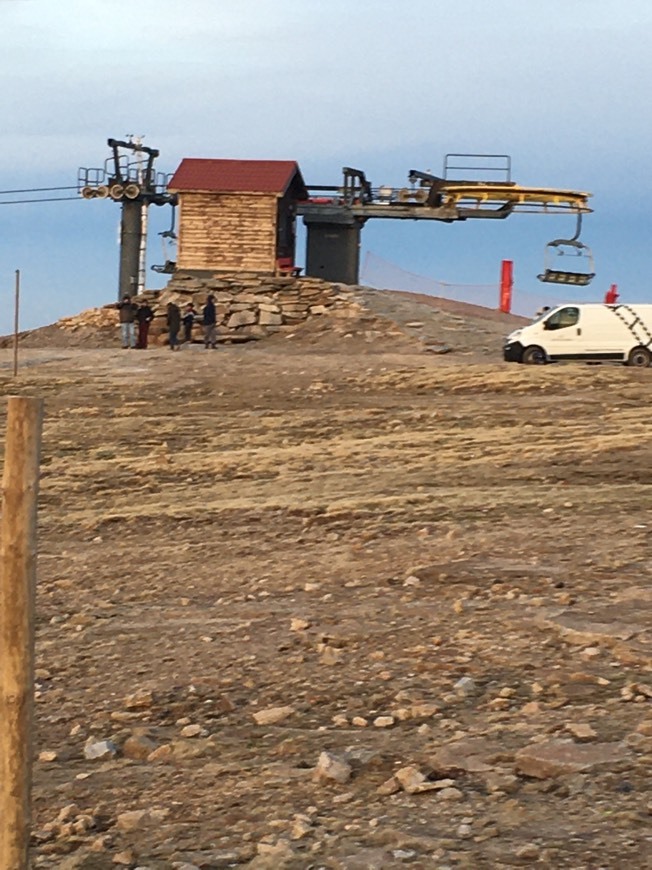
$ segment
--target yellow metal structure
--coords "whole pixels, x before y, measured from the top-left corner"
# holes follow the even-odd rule
[[[510,210],[540,213],[588,213],[592,211],[588,204],[591,193],[577,191],[530,187],[507,183],[465,182],[461,183],[443,184],[440,191],[442,205],[457,208],[476,208],[481,210],[490,206],[493,210],[497,205],[511,206]]]

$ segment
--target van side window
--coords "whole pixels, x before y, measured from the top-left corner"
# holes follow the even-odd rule
[[[565,307],[556,312],[546,320],[546,328],[550,330],[561,329],[576,325],[579,319],[579,309],[576,307]]]

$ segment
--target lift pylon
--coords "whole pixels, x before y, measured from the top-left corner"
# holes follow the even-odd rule
[[[144,226],[146,221],[146,210],[149,205],[176,205],[177,196],[166,192],[168,175],[155,172],[154,163],[159,154],[158,150],[143,145],[140,139],[128,136],[126,141],[109,138],[107,142],[112,154],[105,162],[103,168],[80,168],[78,172],[78,191],[84,199],[102,198],[121,203],[120,254],[118,293],[119,302],[125,295],[131,296],[137,294],[141,267]]]

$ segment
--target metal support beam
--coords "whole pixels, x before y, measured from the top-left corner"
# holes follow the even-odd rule
[[[140,262],[140,250],[142,234],[142,203],[137,200],[125,200],[122,202],[121,215],[120,248],[119,288],[118,302],[126,295],[133,296],[137,294]]]

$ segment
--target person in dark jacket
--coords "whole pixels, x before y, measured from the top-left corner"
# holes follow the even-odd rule
[[[216,309],[213,296],[209,295],[203,310],[204,342],[206,349],[211,348],[216,349]]]
[[[113,307],[118,308],[122,343],[122,349],[136,348],[136,342],[135,325],[136,315],[139,309],[137,304],[131,301],[130,295],[125,295],[121,302],[105,307]]]
[[[147,349],[148,345],[148,336],[150,325],[153,319],[154,315],[153,311],[146,301],[142,301],[136,313],[136,321],[138,325],[138,334],[136,347],[139,349]]]
[[[175,303],[171,302],[167,304],[167,323],[169,334],[169,345],[171,350],[177,350],[179,346],[178,334],[181,323],[181,313],[179,307]]]
[[[188,303],[182,319],[184,330],[184,343],[192,343],[192,330],[195,320],[196,312],[193,303]]]

